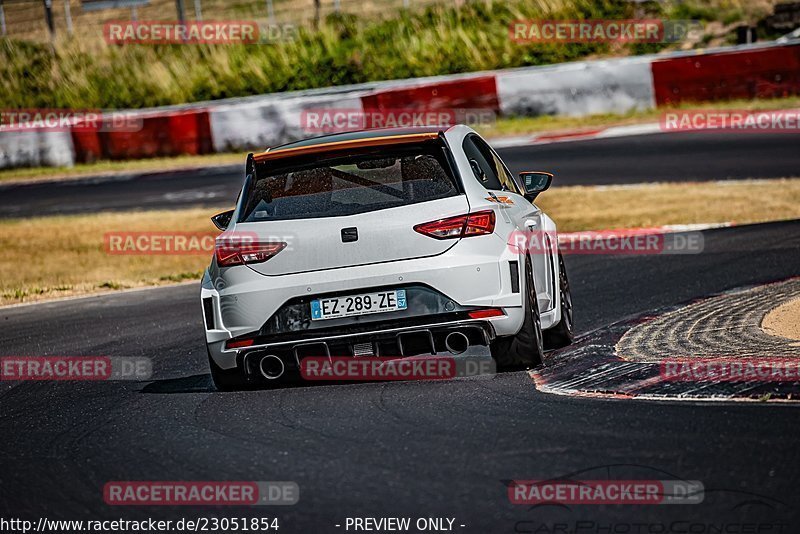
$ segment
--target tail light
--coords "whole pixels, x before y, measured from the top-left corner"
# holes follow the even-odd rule
[[[284,242],[276,242],[258,243],[259,242],[242,243],[218,242],[215,248],[215,253],[217,264],[221,267],[259,263],[266,261],[277,254],[288,245]]]
[[[494,210],[488,210],[452,217],[413,226],[415,231],[424,235],[438,239],[450,239],[474,236],[491,234],[494,230],[496,219]]]

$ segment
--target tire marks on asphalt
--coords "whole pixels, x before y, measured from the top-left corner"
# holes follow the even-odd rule
[[[767,358],[800,358],[800,346],[794,346],[785,339],[767,334],[761,328],[762,319],[771,309],[800,296],[800,277],[781,282],[733,291],[700,301],[664,314],[646,322],[635,326],[625,333],[616,345],[616,354],[627,360],[641,362],[659,362],[666,358],[709,357],[742,358],[750,357]]]
[[[672,381],[662,373],[662,361],[673,359],[720,359],[750,361],[754,359],[800,359],[800,348],[790,340],[769,335],[762,331],[761,322],[768,311],[784,302],[800,296],[800,277],[762,286],[742,288],[650,314],[625,320],[594,331],[582,337],[571,346],[549,355],[544,365],[530,373],[538,389],[548,393],[578,396],[611,396],[625,398],[697,400],[772,399],[797,400],[800,396],[800,381],[775,380],[731,381],[722,380]]]

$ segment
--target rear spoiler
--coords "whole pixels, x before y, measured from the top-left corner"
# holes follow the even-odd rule
[[[268,150],[253,156],[254,161],[259,163],[283,158],[335,151],[391,145],[416,143],[440,138],[440,132],[425,132],[421,133],[407,134],[356,139],[289,148]]]

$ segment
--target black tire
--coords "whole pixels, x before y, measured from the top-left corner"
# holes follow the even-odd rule
[[[238,368],[228,370],[224,370],[217,366],[209,351],[208,356],[211,377],[215,388],[219,391],[231,391],[244,388],[247,384],[246,380]]]
[[[491,344],[491,351],[499,370],[509,371],[526,369],[534,367],[542,363],[544,345],[535,287],[530,258],[527,258],[525,271],[526,283],[526,288],[524,305],[525,309],[525,317],[521,330],[515,335],[498,338]]]
[[[559,290],[560,296],[561,318],[558,324],[545,331],[544,336],[545,346],[550,350],[564,347],[569,345],[574,341],[573,320],[573,310],[571,293],[567,274],[563,258],[559,251]]]

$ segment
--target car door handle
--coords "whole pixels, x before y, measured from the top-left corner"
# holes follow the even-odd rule
[[[538,226],[538,221],[531,219],[529,219],[525,221],[525,227],[531,229],[536,228],[534,227]]]

